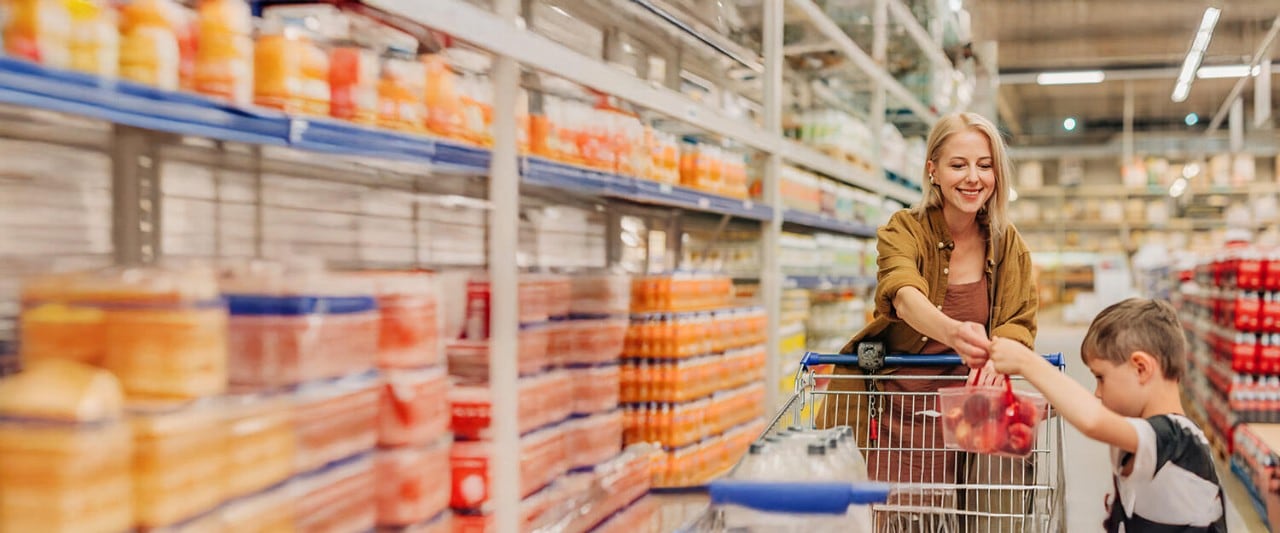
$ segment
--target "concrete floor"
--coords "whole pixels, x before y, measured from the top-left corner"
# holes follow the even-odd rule
[[[1066,507],[1069,532],[1100,531],[1105,516],[1104,497],[1112,488],[1108,450],[1106,446],[1086,438],[1075,429],[1068,427],[1064,440],[1066,471]],[[1037,344],[1040,352],[1063,352],[1067,359],[1067,373],[1092,391],[1094,378],[1080,360],[1078,349],[1087,327],[1062,324],[1051,314],[1041,318]],[[1250,503],[1244,488],[1225,463],[1218,462],[1218,475],[1223,482],[1228,501],[1227,514],[1229,532],[1267,532],[1266,528]]]

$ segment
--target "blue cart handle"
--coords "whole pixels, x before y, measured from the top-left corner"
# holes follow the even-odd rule
[[[963,364],[962,358],[955,354],[919,355],[905,354],[885,355],[884,367],[901,366],[936,366],[959,365]],[[847,355],[839,354],[824,354],[812,352],[806,352],[801,361],[801,365],[807,367],[824,364],[831,364],[857,366],[859,358],[856,354]],[[1061,353],[1044,354],[1043,357],[1051,364],[1060,368],[1064,367],[1065,362]]]
[[[752,481],[726,479],[713,481],[709,487],[711,502],[716,505],[732,504],[766,512],[804,514],[845,514],[850,505],[865,505],[887,501],[891,489],[889,484],[869,482],[852,484],[841,482],[784,482]]]

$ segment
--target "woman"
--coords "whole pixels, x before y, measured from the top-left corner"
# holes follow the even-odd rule
[[[1036,329],[1037,292],[1033,283],[1029,250],[1006,216],[1011,168],[1003,140],[992,123],[974,113],[944,115],[933,128],[928,139],[924,197],[916,207],[896,213],[878,232],[878,281],[875,293],[874,320],[850,340],[841,353],[855,353],[862,342],[882,342],[886,353],[917,354],[958,353],[966,362],[984,353],[992,335],[1013,339],[1032,348]],[[879,369],[876,374],[893,374],[893,379],[832,379],[827,391],[847,394],[828,394],[818,423],[823,426],[850,425],[858,432],[873,478],[891,482],[1028,484],[1026,465],[941,451],[944,442],[936,424],[937,404],[931,393],[958,382],[945,378],[968,373],[970,382],[993,385],[1004,380],[992,368],[972,369],[962,365],[950,367],[912,367]],[[958,495],[960,502],[931,499],[914,503],[953,511],[957,507],[986,512],[1018,512],[1013,504],[999,505],[1009,494],[975,493]],[[969,522],[967,530],[1009,529],[1009,525]],[[835,375],[858,375],[864,372],[855,367],[837,367]],[[947,527],[945,523],[912,525],[931,531]],[[882,394],[865,395],[869,384]]]

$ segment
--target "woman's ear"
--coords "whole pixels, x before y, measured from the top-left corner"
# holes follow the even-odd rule
[[[1135,369],[1140,384],[1145,384],[1153,378],[1161,378],[1161,371],[1159,363],[1157,359],[1149,353],[1142,351],[1135,351],[1130,356],[1129,364]]]

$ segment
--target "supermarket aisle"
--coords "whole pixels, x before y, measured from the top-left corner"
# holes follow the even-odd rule
[[[1110,467],[1107,447],[1086,438],[1075,429],[1068,427],[1064,443],[1066,458],[1066,514],[1068,518],[1068,532],[1099,531],[1105,516],[1103,496],[1111,490]],[[1037,344],[1041,352],[1063,352],[1068,362],[1067,373],[1092,391],[1094,380],[1088,369],[1080,362],[1079,345],[1087,327],[1062,324],[1058,314],[1051,312],[1041,316]],[[1267,530],[1249,504],[1242,485],[1238,483],[1224,462],[1218,461],[1219,476],[1224,482],[1228,500],[1228,525],[1231,532],[1266,532]]]

